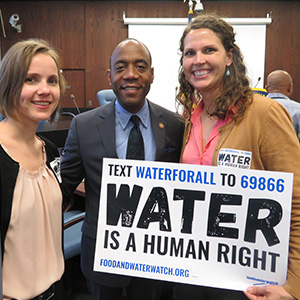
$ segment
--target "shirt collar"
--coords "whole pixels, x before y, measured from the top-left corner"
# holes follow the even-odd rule
[[[125,129],[129,122],[131,117],[133,114],[124,109],[118,101],[118,98],[115,103],[116,113],[116,115],[120,123],[123,130]],[[147,99],[145,99],[145,102],[143,106],[135,115],[139,116],[141,122],[146,129],[147,127],[147,120],[149,117],[149,105]]]
[[[289,99],[289,97],[281,93],[270,93],[266,96],[269,98],[278,99]]]

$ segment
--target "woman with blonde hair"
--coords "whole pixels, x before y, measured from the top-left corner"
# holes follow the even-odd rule
[[[29,39],[15,44],[7,51],[0,65],[0,112],[4,118],[0,125],[0,191],[1,235],[3,278],[3,298],[23,300],[34,299],[45,299],[60,300],[64,299],[61,278],[64,271],[64,262],[62,242],[62,194],[60,188],[58,152],[55,146],[49,140],[44,140],[36,134],[38,123],[49,119],[53,120],[59,108],[60,99],[65,89],[65,81],[60,71],[61,63],[58,53],[45,40]]]

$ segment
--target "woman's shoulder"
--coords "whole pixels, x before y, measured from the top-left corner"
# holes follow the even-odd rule
[[[257,123],[263,123],[267,122],[268,123],[272,122],[281,123],[290,122],[291,117],[288,112],[280,103],[273,99],[256,94],[254,94],[253,101],[249,107],[247,111],[245,116],[249,121]]]
[[[55,158],[59,157],[59,153],[57,148],[55,144],[53,142],[42,136],[38,135],[39,138],[44,141],[47,157],[47,161],[55,159]]]
[[[267,106],[271,105],[276,102],[274,99],[263,96],[259,94],[254,93],[253,96],[253,104],[256,105],[269,107]]]
[[[253,96],[253,100],[249,108],[249,111],[253,113],[259,114],[262,113],[266,113],[269,111],[275,110],[276,111],[284,111],[284,109],[282,105],[275,100],[271,98],[266,97],[258,94],[254,94]]]

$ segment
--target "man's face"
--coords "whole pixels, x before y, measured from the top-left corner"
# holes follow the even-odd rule
[[[135,41],[126,41],[118,45],[113,52],[111,58],[111,69],[108,70],[108,80],[118,99],[123,108],[132,113],[138,112],[144,104],[145,98],[149,91],[154,78],[153,68],[151,68],[150,56],[146,48],[141,44]]]

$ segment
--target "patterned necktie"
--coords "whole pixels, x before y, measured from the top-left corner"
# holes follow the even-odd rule
[[[134,125],[130,132],[128,139],[127,150],[126,158],[129,159],[143,160],[145,159],[144,152],[144,146],[143,139],[142,135],[140,131],[139,124],[140,120],[138,116],[134,115],[132,115],[130,120]]]

